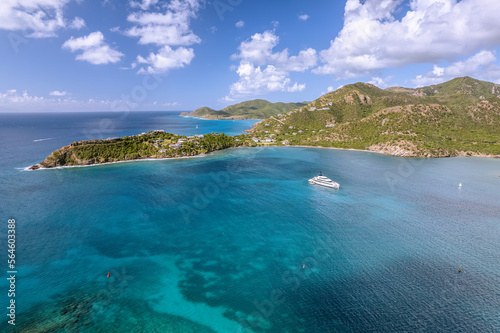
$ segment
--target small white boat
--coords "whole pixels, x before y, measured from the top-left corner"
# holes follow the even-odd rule
[[[308,180],[310,181],[307,181],[311,184],[313,184],[328,187],[336,189],[339,189],[340,187],[339,183],[333,181],[327,177],[325,175],[324,177],[321,171],[320,171],[319,175]]]
[[[460,189],[462,186],[461,182],[459,185]]]

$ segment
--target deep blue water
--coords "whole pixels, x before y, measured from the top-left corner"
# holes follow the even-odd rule
[[[233,149],[198,158],[124,163],[92,167],[29,171],[22,169],[42,160],[54,150],[75,140],[136,134],[146,130],[159,129],[181,134],[216,132],[237,134],[250,127],[253,121],[211,121],[180,117],[173,113],[150,112],[121,115],[109,113],[22,115],[0,114],[0,218],[4,220],[0,233],[1,270],[7,271],[6,219],[15,217],[17,268],[16,291],[17,331],[42,332],[464,332],[500,332],[500,160],[473,158],[432,159],[404,159],[363,152],[300,148],[253,148]],[[339,191],[309,185],[306,181],[320,171],[342,185]],[[2,308],[7,307],[7,281],[0,280]],[[1,331],[14,331],[2,313]]]

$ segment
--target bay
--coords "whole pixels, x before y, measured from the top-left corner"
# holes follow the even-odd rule
[[[17,329],[33,332],[386,332],[419,331],[496,332],[500,330],[500,263],[500,160],[476,158],[405,159],[364,152],[307,148],[251,148],[231,149],[196,158],[124,163],[81,168],[24,171],[25,167],[43,160],[52,151],[77,140],[131,135],[156,128],[183,135],[213,132],[238,134],[251,127],[253,121],[213,121],[179,117],[178,113],[140,112],[123,115],[112,113],[58,114],[0,114],[0,217],[16,219],[16,303]],[[320,171],[342,185],[339,191],[311,185],[306,181]],[[7,262],[6,226],[1,231],[2,262]],[[9,289],[5,278],[0,284],[1,291]],[[3,318],[0,329],[11,329]],[[1,300],[9,302],[5,292]]]

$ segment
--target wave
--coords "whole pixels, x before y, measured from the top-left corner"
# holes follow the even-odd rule
[[[50,140],[55,139],[54,137],[52,138],[47,138],[37,139],[33,140],[33,142],[37,142]]]

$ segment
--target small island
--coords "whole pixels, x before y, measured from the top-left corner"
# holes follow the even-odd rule
[[[168,133],[162,130],[156,130],[145,133],[121,138],[110,138],[102,140],[90,140],[74,142],[51,153],[44,161],[29,168],[33,170],[67,166],[83,166],[144,159],[159,159],[189,157],[206,154],[218,150],[235,147],[256,146],[254,142],[244,135],[230,136],[220,133],[212,133],[201,135],[184,136]]]

